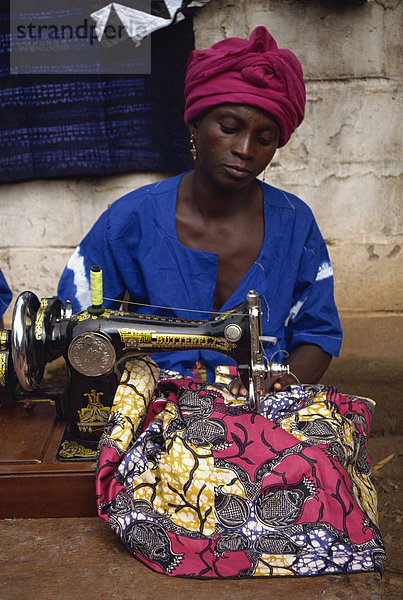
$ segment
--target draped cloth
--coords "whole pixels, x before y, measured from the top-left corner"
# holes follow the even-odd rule
[[[274,116],[280,128],[279,147],[284,146],[293,132],[303,120],[306,96],[302,68],[296,56],[289,49],[279,49],[276,42],[264,26],[259,26],[252,31],[249,40],[238,38],[229,38],[215,44],[208,50],[193,50],[188,61],[185,83],[185,121],[189,123],[208,109],[224,103],[248,104],[262,109]]]
[[[10,302],[12,298],[12,293],[2,272],[0,268],[0,318],[2,317]]]
[[[71,74],[50,74],[44,67],[40,74],[30,72],[28,68],[23,74],[10,74],[8,62],[9,56],[6,6],[0,9],[0,183],[43,178],[60,178],[86,176],[104,176],[117,173],[147,171],[178,173],[191,168],[187,127],[183,121],[184,100],[183,95],[187,56],[194,47],[193,22],[191,13],[182,21],[154,32],[151,41],[151,74],[145,74],[83,74],[79,69]],[[64,7],[65,22],[70,23],[71,11],[82,11],[82,19],[91,22],[87,6],[75,1],[72,5]],[[135,47],[133,41],[125,39],[116,46],[129,64]],[[97,53],[96,39],[91,46],[86,40],[79,40],[88,47],[88,53]],[[26,3],[27,20],[32,10],[31,5]],[[40,5],[35,12],[35,18],[39,18]]]
[[[343,395],[332,387],[297,385],[263,397],[260,414],[250,411],[243,400],[235,398],[229,393],[227,383],[234,367],[218,368],[215,385],[160,370],[150,358],[128,361],[116,394],[109,422],[100,441],[96,481],[98,513],[121,539],[130,553],[153,570],[170,575],[203,578],[235,578],[261,576],[298,576],[383,570],[385,555],[377,524],[376,495],[372,482],[366,444],[374,404],[372,400]]]

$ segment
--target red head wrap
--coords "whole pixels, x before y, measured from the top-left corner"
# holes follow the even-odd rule
[[[280,129],[279,147],[284,146],[293,132],[303,120],[305,104],[305,88],[301,66],[295,55],[287,49],[278,49],[276,42],[264,26],[258,26],[251,34],[249,40],[237,38],[229,38],[215,44],[208,50],[193,50],[189,56],[185,84],[185,120],[187,124],[208,109],[223,103],[232,103],[253,105],[270,113],[278,122]]]

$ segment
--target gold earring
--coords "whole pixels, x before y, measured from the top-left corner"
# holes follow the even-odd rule
[[[191,147],[190,150],[193,160],[196,161],[197,155],[197,149],[195,143],[195,135],[193,131],[190,136],[190,143]]]

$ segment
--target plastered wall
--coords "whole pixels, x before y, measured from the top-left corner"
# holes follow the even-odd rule
[[[196,13],[194,24],[197,48],[206,47],[226,36],[246,36],[258,24],[266,25],[280,46],[293,49],[303,64],[307,85],[307,107],[305,120],[286,147],[279,151],[265,175],[266,181],[299,195],[312,207],[329,248],[335,271],[336,298],[342,315],[365,316],[399,315],[403,308],[402,258],[403,254],[403,236],[399,179],[401,168],[400,142],[402,113],[399,101],[399,45],[401,36],[402,6],[398,0],[378,0],[357,4],[332,1],[254,0],[212,0]],[[15,295],[29,288],[41,297],[55,294],[59,274],[73,249],[99,215],[112,201],[134,188],[167,175],[137,173],[94,179],[39,181],[0,185],[0,264]],[[6,326],[11,322],[11,307],[5,315]]]

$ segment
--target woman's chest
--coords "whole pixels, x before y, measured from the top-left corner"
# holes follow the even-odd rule
[[[219,310],[232,295],[245,275],[249,270],[259,255],[264,236],[264,229],[263,224],[245,226],[245,224],[233,225],[227,223],[223,224],[213,224],[208,227],[192,227],[178,228],[178,239],[184,246],[203,252],[212,253],[218,256],[213,306],[215,311]]]

